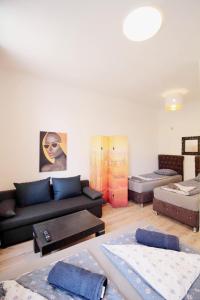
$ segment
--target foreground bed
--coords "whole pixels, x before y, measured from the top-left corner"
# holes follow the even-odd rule
[[[74,255],[82,255],[83,251],[89,251],[92,256],[101,267],[104,271],[106,275],[112,282],[122,296],[122,300],[142,300],[138,293],[129,283],[126,279],[115,267],[109,260],[101,250],[102,243],[105,243],[111,239],[117,237],[121,235],[126,231],[134,232],[136,228],[135,226],[129,226],[114,233],[110,233],[100,237],[83,242],[73,246],[40,258],[38,254],[33,254],[32,259],[28,261],[24,259],[19,261],[17,260],[10,266],[9,270],[0,273],[0,281],[11,279],[16,279],[20,282],[25,281],[25,275],[22,276],[23,273],[32,272],[39,270],[43,272],[47,269],[51,263],[53,267],[54,263],[59,260],[63,260],[74,259]],[[141,223],[142,227],[146,223]],[[81,261],[80,257],[76,257]]]
[[[134,178],[130,178],[129,181],[129,191],[128,189],[129,200],[141,204],[142,207],[144,203],[145,203],[153,201],[153,192],[154,188],[165,185],[171,182],[176,183],[174,182],[179,182],[183,180],[184,172],[183,164],[184,158],[183,156],[175,155],[158,155],[158,163],[159,169],[169,169],[173,170],[177,172],[177,175],[169,176],[165,176],[159,175],[158,174],[156,179],[156,174],[152,173],[150,174],[146,174],[142,175],[142,177],[144,176],[148,179],[139,181]],[[148,178],[152,178],[151,177],[155,178],[153,180],[149,180]]]
[[[48,299],[72,299],[68,297],[62,297],[63,293],[58,291],[59,298],[55,298],[57,297],[56,291],[46,286],[46,277],[49,270],[55,263],[56,260],[61,260],[63,259],[77,265],[82,265],[82,267],[92,268],[93,270],[99,272],[100,268],[110,280],[110,292],[115,295],[104,299],[121,300],[143,300],[141,299],[150,300],[163,300],[163,297],[159,295],[156,291],[149,286],[142,277],[138,274],[121,258],[111,255],[106,255],[105,251],[102,251],[103,244],[114,245],[135,244],[136,242],[134,233],[137,227],[147,227],[141,223],[136,227],[132,226],[127,227],[119,231],[87,241],[59,252],[53,254],[39,260],[39,269],[30,273],[27,273],[17,279],[17,282],[23,286],[33,291],[37,291],[41,296],[41,294]],[[199,276],[192,286],[184,299],[192,299],[196,300],[199,299],[200,283],[200,278]],[[16,275],[16,272],[23,272],[24,267],[27,271],[31,271],[31,261],[30,264],[21,264],[21,270],[15,270],[15,272],[12,276]],[[188,247],[181,244],[181,251],[189,253],[194,253],[194,251]],[[172,264],[171,268],[176,267]],[[38,269],[36,265],[33,268]],[[71,298],[75,300],[80,298]],[[0,278],[4,280],[8,278]]]
[[[193,228],[194,233],[199,230],[199,221],[200,199],[200,193],[192,196],[188,196],[177,194],[159,187],[154,190],[153,210],[166,216],[170,217],[187,225]],[[200,156],[195,156],[195,171],[196,177],[200,172]],[[194,180],[184,181],[186,185],[194,186],[198,183]]]

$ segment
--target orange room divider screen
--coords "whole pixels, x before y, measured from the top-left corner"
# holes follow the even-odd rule
[[[108,160],[109,162],[108,153],[108,149],[109,141],[108,137],[104,136],[96,136],[92,138],[91,149],[91,158],[90,179],[90,186],[95,189],[102,192],[103,194],[103,198],[108,201]]]
[[[127,206],[128,202],[128,141],[127,137],[121,136],[96,136],[92,138],[91,149],[91,172],[90,183],[91,187],[97,190],[102,192],[104,199],[110,202],[113,207],[118,207]]]

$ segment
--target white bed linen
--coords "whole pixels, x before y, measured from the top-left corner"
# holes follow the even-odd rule
[[[175,193],[183,195],[188,196],[191,194],[189,193],[197,187],[193,186],[184,186],[180,184],[176,183],[174,183],[175,187],[176,185],[178,189],[174,189],[167,186],[161,187],[162,189]]]
[[[141,179],[145,181],[153,181],[162,180],[168,178],[167,176],[157,177],[156,178],[152,177],[147,177],[139,175],[138,175],[133,178],[136,178]]]
[[[168,186],[163,186],[165,187],[161,187],[162,189],[167,191],[182,195],[189,196],[189,193],[182,190],[179,190],[167,187]]]
[[[31,291],[30,289],[25,288],[14,280],[9,280],[2,282],[2,286],[5,291],[6,291],[6,295],[1,298],[3,300],[17,300],[15,299],[24,300],[46,300],[46,298],[45,298],[39,294],[36,293]]]
[[[200,274],[200,255],[155,248],[141,245],[104,245],[108,250],[118,256],[124,260],[141,276],[163,297],[168,300],[181,300],[184,298],[192,284]]]
[[[175,184],[180,190],[185,192],[189,192],[195,189],[197,187],[193,186],[185,186],[181,184],[175,183]]]
[[[182,176],[180,175],[173,175],[175,176],[171,176],[163,177],[163,179],[156,180],[152,180],[140,182],[135,180],[131,178],[128,179],[129,190],[134,191],[138,193],[153,191],[153,189],[160,186],[164,186],[170,183],[174,183],[181,182],[182,180]]]

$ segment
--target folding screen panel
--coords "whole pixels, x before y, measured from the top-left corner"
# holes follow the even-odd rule
[[[90,183],[91,187],[99,191],[103,192],[103,198],[110,202],[113,207],[127,206],[128,200],[128,142],[127,137],[121,136],[113,136],[109,137],[105,136],[96,136],[92,138],[91,163],[91,174]]]
[[[127,137],[121,136],[113,136],[109,138],[109,166],[108,171],[109,177],[108,182],[108,186],[109,202],[115,207],[127,206],[128,202],[128,142]]]
[[[102,192],[103,194],[103,198],[108,201],[108,150],[109,138],[105,136],[96,136],[92,138],[91,153],[91,157],[90,178],[90,186],[95,189]]]

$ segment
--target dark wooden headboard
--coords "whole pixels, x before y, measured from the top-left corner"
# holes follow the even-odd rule
[[[158,156],[158,163],[159,169],[170,169],[174,170],[180,175],[182,175],[182,179],[184,179],[184,156],[178,155],[165,155],[161,154],[159,155]]]
[[[200,156],[195,156],[195,176],[197,176],[200,172]]]

